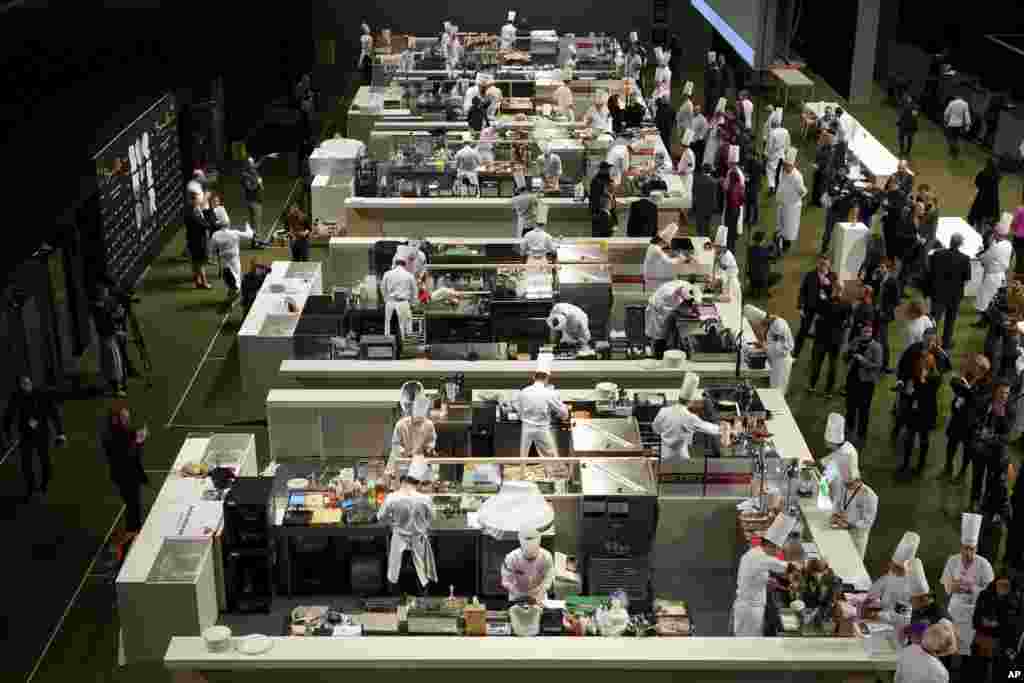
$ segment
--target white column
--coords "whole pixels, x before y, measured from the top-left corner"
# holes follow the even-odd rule
[[[874,69],[878,42],[878,33],[881,11],[881,0],[858,0],[857,22],[854,51],[851,74],[850,102],[856,104],[869,102],[872,93]]]

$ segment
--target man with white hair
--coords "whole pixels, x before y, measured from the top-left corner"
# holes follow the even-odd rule
[[[669,326],[675,319],[673,315],[677,308],[687,300],[693,298],[692,286],[685,281],[673,280],[662,285],[650,296],[645,311],[645,335],[653,341],[655,359],[663,359],[670,331]]]
[[[973,618],[978,595],[995,579],[994,569],[988,559],[977,554],[977,549],[982,523],[982,515],[963,512],[961,527],[961,543],[960,552],[949,557],[942,573],[941,581],[949,597],[948,610],[957,630],[959,645],[959,652],[962,658],[970,658],[975,632]]]
[[[791,147],[786,150],[782,164],[782,171],[779,175],[776,194],[777,216],[777,231],[785,242],[786,249],[798,239],[802,215],[803,201],[807,194],[807,190],[802,174],[796,167],[796,162],[798,151],[795,147]]]
[[[838,467],[845,484],[841,486],[833,486],[832,491],[833,512],[831,521],[834,528],[849,529],[853,543],[862,559],[864,558],[871,530],[877,518],[878,495],[862,481],[859,465],[859,454],[852,450]]]
[[[765,350],[770,368],[770,388],[779,389],[784,396],[787,391],[793,362],[792,353],[794,346],[794,339],[787,321],[781,318],[748,304],[743,307],[743,315],[751,324],[757,338],[753,345]]]
[[[696,432],[716,436],[720,434],[720,426],[706,421],[689,410],[689,404],[697,399],[697,393],[699,386],[699,376],[692,372],[686,372],[680,389],[678,403],[661,408],[652,422],[652,429],[661,439],[661,463],[677,460],[687,460],[691,458],[689,450]]]
[[[591,335],[589,327],[589,318],[583,309],[573,304],[563,302],[554,305],[547,319],[547,323],[550,330],[561,335],[560,343],[564,345],[577,346],[589,346]]]
[[[778,574],[789,573],[793,568],[791,564],[777,558],[776,554],[786,543],[798,520],[785,514],[778,514],[769,529],[763,534],[760,546],[751,547],[742,557],[739,565],[736,596],[732,611],[732,630],[735,637],[764,637],[764,616],[767,593],[767,585],[773,572]]]
[[[770,131],[765,146],[766,168],[769,190],[775,193],[778,176],[779,166],[783,159],[787,149],[791,147],[790,135],[787,129],[783,127],[779,118],[769,118]]]
[[[950,680],[948,671],[939,658],[942,654],[954,647],[954,636],[947,625],[935,624],[926,629],[920,643],[915,643],[901,650],[897,660],[894,683],[946,683]]]

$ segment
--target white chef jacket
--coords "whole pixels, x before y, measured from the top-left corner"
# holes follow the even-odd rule
[[[694,115],[691,127],[694,133],[694,141],[697,142],[706,140],[709,130],[709,125],[707,120],[703,113]]]
[[[630,166],[630,153],[627,144],[615,144],[609,151],[605,160],[612,166],[610,173],[612,177],[620,181]]]
[[[778,215],[777,224],[784,239],[795,242],[798,238],[802,211],[802,202],[807,193],[806,186],[801,172],[794,167],[792,171],[788,173],[784,171],[780,174],[776,197]]]
[[[861,557],[864,557],[870,532],[877,517],[878,495],[867,485],[862,483],[859,489],[853,492],[849,491],[846,487],[834,487],[832,493],[833,511],[837,513],[846,513],[852,540]]]
[[[490,99],[487,111],[487,116],[489,120],[493,122],[496,119],[503,97],[502,91],[496,85],[490,85],[485,94]]]
[[[769,134],[766,149],[766,154],[769,164],[775,163],[776,164],[782,159],[791,142],[789,131],[781,126],[772,130]]]
[[[557,245],[551,235],[542,228],[538,226],[526,234],[522,239],[520,243],[520,251],[526,256],[533,258],[544,258],[548,253],[553,254],[557,252]]]
[[[668,317],[677,306],[676,294],[679,284],[673,281],[659,286],[657,290],[650,295],[645,311],[645,333],[648,338],[656,340],[666,339]]]
[[[409,258],[413,260],[413,266],[412,273],[416,276],[422,273],[425,267],[427,260],[425,253],[420,249],[415,249],[408,245],[399,245],[396,250],[395,256],[391,265],[394,267],[399,259],[401,259],[408,262]]]
[[[949,673],[939,659],[928,653],[917,643],[902,649],[898,657],[894,679],[894,683],[949,683]]]
[[[840,143],[847,143],[850,135],[851,121],[850,116],[845,112],[836,120],[837,126],[836,141]]]
[[[737,262],[732,252],[727,249],[723,249],[719,255],[717,262],[718,275],[722,280],[722,294],[730,297],[731,302],[737,302],[741,291],[741,286],[739,278],[739,270]]]
[[[733,607],[733,634],[739,637],[763,637],[764,612],[766,601],[766,587],[770,577],[770,572],[784,573],[788,566],[786,562],[769,555],[760,547],[753,547],[742,556],[739,567],[736,596]]]
[[[996,294],[1006,281],[1006,273],[1009,267],[1013,251],[1011,243],[1007,238],[993,244],[983,253],[978,257],[983,269],[984,274],[975,299],[975,306],[977,311],[985,311]]]
[[[562,338],[565,343],[589,344],[591,337],[589,326],[589,317],[583,309],[575,305],[567,303],[560,303],[552,306],[551,315],[559,314],[566,317],[566,323],[562,332]]]
[[[411,302],[415,300],[417,295],[417,286],[415,278],[405,267],[395,266],[384,275],[381,282],[381,289],[386,301],[399,302],[397,301]]]
[[[741,100],[740,103],[745,124],[747,130],[752,129],[753,123],[753,103],[749,100]]]
[[[909,605],[911,596],[909,580],[908,576],[897,576],[888,573],[878,578],[868,590],[868,595],[878,597],[883,611],[891,610],[898,604]]]
[[[923,340],[924,333],[927,329],[936,327],[930,316],[925,315],[920,317],[906,322],[905,329],[905,345],[904,353],[910,346]]]
[[[563,171],[562,161],[559,155],[552,152],[550,152],[541,158],[542,170],[544,178],[560,178]]]
[[[541,548],[536,558],[532,560],[527,558],[522,548],[517,548],[506,555],[501,571],[502,585],[508,590],[510,602],[528,597],[532,597],[538,601],[542,601],[546,596],[547,592],[554,583],[555,573],[554,561],[550,552],[545,549]]]
[[[775,317],[769,327],[766,336],[765,350],[770,367],[770,387],[780,389],[784,395],[787,389],[793,361],[791,354],[795,347],[795,342],[788,322],[780,317]]]
[[[977,596],[994,581],[995,577],[991,563],[980,555],[976,555],[970,567],[965,568],[960,553],[949,556],[940,580],[946,588],[947,593],[951,593],[948,606],[949,613],[957,629],[961,655],[970,655],[975,633],[973,618]],[[951,594],[952,582],[958,579],[963,581],[968,592]]]
[[[515,48],[517,39],[517,30],[514,24],[510,23],[507,23],[502,26],[500,33],[500,49],[507,50]]]
[[[585,116],[589,123],[590,128],[596,132],[601,133],[612,133],[612,122],[610,112],[607,107],[599,110],[596,106],[592,106],[587,112]]]
[[[681,403],[675,405],[667,406],[660,409],[652,423],[652,430],[661,437],[661,455],[662,461],[679,459],[690,460],[689,450],[696,432],[714,435],[720,434],[720,426],[704,420],[690,411],[687,406]]]
[[[512,206],[516,216],[516,238],[522,238],[524,230],[531,226],[531,214],[532,194],[524,192],[512,198]]]
[[[476,97],[482,97],[483,95],[479,85],[475,84],[468,88],[464,96],[463,103],[463,112],[468,113],[472,106],[473,102]]]
[[[780,129],[782,126],[782,115],[774,110],[768,117],[763,125],[762,134],[762,138],[767,141],[772,130],[771,125],[773,121],[778,121]]]
[[[970,108],[967,102],[961,98],[956,98],[947,105],[944,114],[945,127],[953,127],[970,128],[971,124]]]
[[[254,235],[252,228],[246,223],[245,230],[239,231],[227,226],[221,228],[214,232],[210,239],[210,253],[218,257],[221,268],[229,270],[234,276],[236,289],[241,287],[240,241],[243,238],[251,239]]]
[[[656,291],[662,284],[675,279],[675,269],[678,259],[673,257],[657,244],[650,244],[647,249],[643,267],[643,273],[645,288],[649,291]]]
[[[574,106],[574,96],[571,90],[566,85],[562,84],[556,90],[554,96],[557,111],[568,114],[572,114],[572,110]]]
[[[686,97],[684,101],[680,106],[676,119],[676,126],[679,130],[681,135],[686,129],[692,129],[694,120],[694,106],[690,97]]]
[[[845,487],[845,481],[842,474],[842,466],[849,457],[851,453],[857,453],[856,449],[852,444],[847,441],[838,448],[822,458],[821,463],[823,467],[827,468],[834,463],[836,475],[832,483],[832,487]]]
[[[696,167],[696,161],[694,153],[688,146],[681,156],[678,164],[676,170],[677,173],[684,176],[691,176],[692,181],[692,174]]]
[[[437,580],[436,566],[433,552],[429,537],[429,532],[434,515],[433,505],[431,497],[416,491],[409,493],[399,491],[388,494],[378,514],[378,519],[391,527],[392,534],[388,559],[388,582],[397,583],[399,578],[403,553],[408,550],[412,553],[414,563],[420,583],[424,586]]]
[[[395,458],[410,458],[416,456],[423,456],[436,449],[437,434],[434,424],[429,418],[424,417],[420,418],[407,415],[399,419],[393,430],[390,453],[385,470],[390,473],[399,474]]]
[[[536,382],[520,391],[515,402],[523,426],[546,429],[550,428],[552,415],[557,415],[563,420],[568,419],[568,409],[561,400],[557,390],[541,382]]]
[[[476,173],[482,162],[478,152],[473,146],[465,146],[457,152],[455,156],[456,167],[458,172],[463,173]]]

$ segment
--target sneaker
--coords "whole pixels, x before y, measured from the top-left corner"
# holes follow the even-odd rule
[[[823,394],[823,398],[826,400],[832,400],[834,396],[832,392],[828,391],[827,391]]]

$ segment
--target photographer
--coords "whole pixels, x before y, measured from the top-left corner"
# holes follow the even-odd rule
[[[101,371],[110,388],[113,395],[120,397],[127,397],[126,366],[126,337],[127,309],[111,292],[109,285],[105,282],[100,282],[90,307],[99,341],[99,351]],[[125,351],[122,351],[122,342],[118,337],[124,337],[123,344]]]

